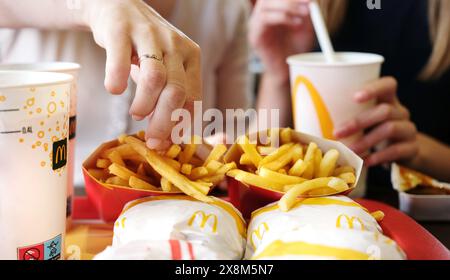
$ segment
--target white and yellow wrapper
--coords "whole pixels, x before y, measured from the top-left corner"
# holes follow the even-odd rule
[[[394,241],[383,235],[381,227],[368,211],[348,197],[342,196],[300,199],[293,209],[287,212],[280,211],[276,202],[253,212],[251,221],[248,228],[247,243],[245,258],[250,259],[327,259],[348,260],[405,259],[405,254]]]
[[[227,251],[218,251],[208,245],[197,242],[191,242],[184,240],[168,240],[164,241],[142,240],[137,240],[128,243],[122,246],[109,246],[102,252],[94,257],[94,260],[219,260],[228,258]]]
[[[171,241],[180,241],[181,246],[189,244],[195,250],[194,259],[241,259],[244,253],[246,232],[246,226],[241,214],[229,203],[213,197],[214,202],[209,204],[197,201],[187,196],[180,195],[178,196],[156,196],[136,200],[127,204],[115,224],[112,248],[131,248],[133,242],[141,241],[152,248],[154,252],[165,251],[168,259],[174,259],[170,255]],[[161,254],[147,255],[141,257],[157,259],[161,258]],[[127,254],[123,254],[122,258],[127,258]],[[122,249],[114,251],[122,252]]]

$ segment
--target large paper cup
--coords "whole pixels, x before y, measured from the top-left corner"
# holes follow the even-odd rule
[[[73,76],[73,80],[71,84],[70,95],[69,131],[69,152],[67,165],[68,167],[67,200],[67,209],[66,213],[67,219],[67,226],[70,227],[71,223],[71,216],[73,208],[72,202],[73,198],[74,190],[73,186],[74,178],[75,145],[76,127],[77,83],[80,65],[72,62],[41,62],[39,63],[29,63],[7,64],[0,64],[0,71],[11,71],[9,70],[48,72],[64,73]]]
[[[322,53],[310,53],[295,55],[288,58],[290,72],[294,126],[296,130],[328,139],[334,139],[333,135],[336,128],[373,106],[375,102],[356,103],[353,98],[354,94],[366,84],[379,78],[381,66],[384,60],[383,56],[366,53],[342,52],[336,54],[336,63],[327,63]],[[360,197],[364,195],[366,188],[365,184],[367,171],[365,167],[362,172],[357,190],[353,193],[353,197]],[[362,132],[341,140],[344,144],[348,144],[362,137]]]
[[[0,259],[22,259],[29,260],[34,259],[45,260],[62,258],[61,244],[63,240],[65,229],[67,170],[67,159],[68,147],[70,87],[73,79],[70,75],[57,73],[17,71],[0,71],[0,231]]]
[[[322,53],[309,53],[291,56],[287,59],[290,69],[290,73],[294,122],[296,130],[333,140],[334,129],[374,105],[370,102],[363,104],[356,103],[353,98],[354,94],[369,82],[376,80],[379,76],[383,57],[375,54],[355,53],[345,52],[347,53],[337,53],[337,63],[327,63]],[[361,134],[343,140],[344,144],[352,141]]]

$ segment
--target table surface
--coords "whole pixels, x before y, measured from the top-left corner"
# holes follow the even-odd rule
[[[449,249],[450,249],[450,221],[448,222],[443,221],[441,222],[433,222],[417,221],[418,223],[426,229],[432,234],[444,245]],[[85,196],[86,194],[84,188],[76,188],[75,191],[75,195],[78,196]],[[381,201],[395,207],[397,209],[395,201],[389,200],[391,201]],[[92,226],[89,227],[92,228]]]

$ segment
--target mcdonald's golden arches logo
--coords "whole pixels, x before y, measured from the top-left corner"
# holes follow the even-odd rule
[[[348,215],[342,214],[338,216],[336,222],[336,226],[337,228],[341,228],[342,224],[341,221],[343,217],[346,221],[349,229],[354,229],[355,227],[355,222],[357,222],[359,224],[360,230],[364,231],[365,229],[364,223],[362,221],[359,217],[354,217],[356,216],[349,217]]]
[[[269,228],[266,222],[262,222],[262,223],[258,225],[258,227],[254,230],[253,231],[250,237],[250,241],[254,249],[255,248],[256,248],[253,237],[254,237],[255,235],[258,240],[262,240],[263,235],[264,237],[265,232],[269,231]]]
[[[334,131],[334,124],[330,114],[327,107],[318,91],[311,81],[307,78],[303,76],[298,76],[295,80],[294,85],[292,89],[292,103],[294,115],[297,111],[297,102],[298,89],[302,84],[306,87],[315,109],[320,127],[323,137],[330,139],[334,139],[333,133]]]
[[[65,138],[59,141],[53,142],[52,163],[52,169],[55,170],[65,166],[67,162],[67,138]]]
[[[200,210],[195,212],[194,213],[190,218],[188,222],[188,226],[192,226],[194,222],[195,221],[199,218],[200,218],[200,222],[199,225],[201,229],[205,229],[204,228],[211,217],[213,219],[212,228],[212,232],[215,233],[217,232],[217,227],[218,219],[216,215],[214,214],[207,214],[203,211]]]

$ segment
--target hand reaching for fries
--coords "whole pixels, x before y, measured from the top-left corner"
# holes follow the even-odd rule
[[[278,192],[285,193],[279,202],[280,208],[284,211],[288,211],[295,203],[298,196],[322,196],[345,192],[356,182],[355,169],[350,166],[338,166],[339,153],[335,148],[324,152],[313,141],[307,145],[300,143],[295,143],[291,129],[285,128],[278,130],[282,145],[278,148],[267,145],[259,145],[250,143],[246,136],[242,136],[237,142],[240,150],[239,159],[239,169],[230,170],[227,175],[245,184],[267,189]],[[225,161],[228,162],[232,160],[225,155]],[[272,129],[270,133],[277,133],[277,129]]]
[[[176,123],[171,120],[172,110],[183,108],[192,111],[194,101],[202,99],[201,78],[200,49],[197,44],[159,15],[149,4],[139,0],[91,0],[83,2],[83,8],[79,12],[77,26],[85,27],[91,30],[96,43],[106,50],[105,83],[106,89],[113,94],[121,94],[126,88],[130,73],[137,86],[133,101],[128,113],[136,120],[142,120],[148,116],[148,126],[146,132],[146,140],[148,147],[156,149],[164,149],[169,141],[172,129]]]
[[[144,131],[137,133],[137,137],[124,135],[119,137],[117,146],[102,151],[96,162],[96,167],[88,168],[88,173],[101,183],[109,187],[128,187],[133,189],[144,190],[155,192],[176,193],[182,192],[204,202],[212,201],[207,195],[213,187],[223,180],[229,170],[236,168],[235,162],[223,164],[222,157],[228,149],[222,144],[214,146],[211,151],[202,151],[201,145],[193,144],[188,144],[183,147],[174,144],[164,151],[156,151],[147,148],[144,141]]]

